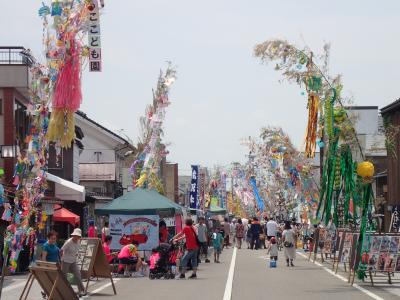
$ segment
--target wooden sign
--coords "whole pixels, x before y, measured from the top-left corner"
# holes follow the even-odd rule
[[[101,244],[101,240],[97,238],[82,238],[80,242],[80,248],[78,253],[77,264],[81,271],[82,278],[87,280],[85,291],[87,292],[89,283],[91,277],[105,278],[109,278],[111,281],[114,293],[116,295],[116,289],[112,277],[111,273],[110,266],[106,258],[103,248]]]
[[[31,273],[21,295],[19,299],[22,300],[26,300],[28,296],[35,278],[36,279],[44,292],[47,296],[47,300],[77,300],[79,299],[75,292],[72,288],[66,277],[62,272],[58,263],[54,263],[39,261],[37,261],[35,266],[30,267],[30,271]]]

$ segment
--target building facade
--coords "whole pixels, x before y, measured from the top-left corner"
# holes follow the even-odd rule
[[[394,151],[394,155],[389,153],[387,160],[387,175],[388,179],[387,190],[387,203],[385,206],[385,217],[386,223],[385,229],[389,230],[392,213],[396,208],[400,212],[400,137],[398,133],[395,137]],[[398,100],[386,106],[381,109],[381,113],[386,122],[391,125],[395,127],[400,128],[400,98]]]

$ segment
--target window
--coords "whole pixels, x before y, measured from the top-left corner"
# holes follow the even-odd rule
[[[26,149],[25,144],[24,146],[25,139],[28,134],[29,124],[29,116],[27,112],[27,108],[23,105],[17,100],[15,100],[14,109],[15,125],[16,135],[17,145],[22,149]]]

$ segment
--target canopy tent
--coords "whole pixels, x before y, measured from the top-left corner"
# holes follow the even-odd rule
[[[208,212],[208,214],[213,215],[226,214],[227,210],[224,208],[222,208],[218,206],[211,206]]]
[[[128,192],[122,196],[115,199],[110,203],[101,208],[95,209],[95,214],[100,215],[117,215],[115,214],[124,215],[159,215],[163,217],[174,216],[177,212],[181,213],[182,209],[180,205],[176,204],[166,197],[153,190],[144,189],[140,188],[136,188],[135,190]]]
[[[53,216],[53,221],[61,222],[65,222],[70,224],[73,226],[80,223],[80,217],[72,212],[65,208],[60,208],[60,206],[58,204],[55,208]]]

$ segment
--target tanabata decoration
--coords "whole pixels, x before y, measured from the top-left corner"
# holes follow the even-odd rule
[[[70,147],[73,139],[75,130],[73,113],[79,108],[82,99],[81,90],[81,66],[89,55],[88,49],[82,42],[82,38],[86,35],[91,23],[91,8],[98,5],[97,0],[73,1],[54,0],[43,3],[37,14],[43,19],[43,43],[46,60],[46,64],[41,64],[34,58],[28,49],[20,53],[29,63],[30,81],[30,102],[27,108],[30,117],[29,132],[25,140],[21,142],[20,149],[25,150],[18,153],[13,182],[15,189],[15,196],[6,196],[2,219],[10,223],[5,232],[3,257],[9,257],[9,268],[11,272],[16,272],[19,255],[23,248],[30,250],[29,257],[34,253],[37,232],[44,229],[47,216],[40,205],[46,189],[46,176],[49,141],[55,141],[57,153],[59,153],[59,147]],[[50,120],[50,103],[53,109]]]
[[[97,0],[73,1],[65,1],[53,0],[49,5],[44,4],[39,10],[39,15],[43,20],[43,39],[47,63],[48,75],[46,79],[49,83],[46,93],[48,93],[52,104],[52,110],[49,124],[47,134],[49,141],[57,142],[61,147],[68,148],[70,147],[75,136],[75,129],[74,114],[79,108],[82,102],[81,81],[82,66],[85,60],[90,57],[90,63],[92,63],[93,51],[97,51],[100,46],[100,41],[98,19],[99,4]],[[93,30],[95,30],[95,44],[91,41],[89,46],[83,43],[83,37],[88,34],[90,41],[92,36]],[[94,45],[98,48],[93,49]]]
[[[169,64],[165,72],[161,71],[158,81],[156,90],[153,93],[153,105],[150,105],[146,110],[146,115],[141,118],[142,131],[141,144],[142,151],[140,151],[135,161],[131,167],[131,172],[135,187],[146,187],[155,189],[161,193],[163,193],[163,186],[157,174],[162,158],[166,156],[168,153],[164,144],[162,144],[162,134],[163,136],[162,126],[165,119],[166,109],[170,104],[169,97],[170,88],[176,78],[176,70]],[[136,169],[141,166],[140,177],[136,180]]]

